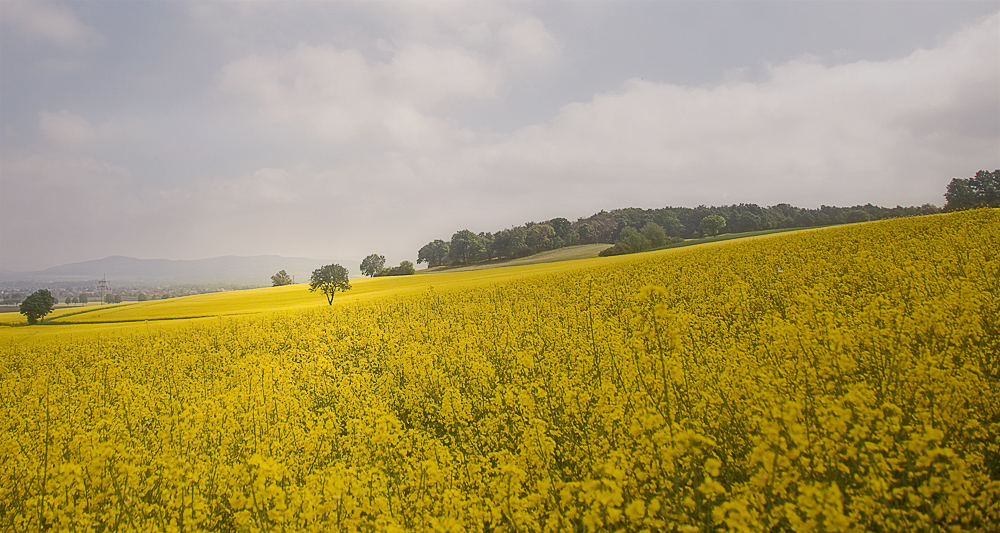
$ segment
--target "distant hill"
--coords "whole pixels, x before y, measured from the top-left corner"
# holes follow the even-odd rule
[[[358,260],[327,260],[273,256],[227,256],[198,260],[141,259],[121,256],[111,256],[103,259],[67,264],[33,272],[0,272],[0,281],[68,282],[100,279],[105,276],[117,284],[148,285],[216,284],[231,285],[270,286],[270,276],[283,269],[298,282],[308,281],[311,272],[322,265],[334,262],[346,267],[353,277],[360,274],[357,270]]]

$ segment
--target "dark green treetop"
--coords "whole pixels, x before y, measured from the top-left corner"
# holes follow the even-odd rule
[[[435,267],[443,265],[448,257],[450,252],[450,244],[442,240],[438,239],[422,247],[418,252],[418,258],[417,263],[427,263],[429,267]]]
[[[362,261],[360,265],[360,270],[362,274],[370,277],[374,276],[384,269],[385,263],[385,257],[377,254],[371,254]]]
[[[982,207],[1000,207],[1000,170],[992,171],[980,170],[971,178],[954,178],[947,186],[945,196],[946,200],[945,211],[951,211]]]
[[[714,215],[709,215],[703,218],[700,223],[700,228],[703,234],[710,236],[716,236],[726,225],[726,220],[723,216],[712,214]]]
[[[30,295],[22,301],[19,307],[20,313],[26,316],[29,324],[36,324],[43,317],[52,311],[55,301],[49,290],[45,289],[41,289]]]
[[[349,275],[347,269],[338,264],[327,265],[313,271],[310,282],[310,292],[320,290],[328,298],[328,304],[332,305],[332,301],[337,291],[346,291],[350,289]]]
[[[272,286],[281,286],[288,285],[292,284],[292,279],[285,270],[282,270],[277,273],[271,277],[272,282]]]

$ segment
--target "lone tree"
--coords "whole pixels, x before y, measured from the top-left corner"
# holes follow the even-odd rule
[[[55,303],[55,300],[47,289],[41,289],[30,295],[20,304],[19,309],[20,313],[26,316],[29,324],[36,324],[42,317],[51,312]]]
[[[327,297],[329,305],[332,305],[332,301],[337,291],[346,291],[350,289],[349,277],[347,269],[338,264],[333,264],[324,266],[312,272],[310,283],[310,292],[320,290]]]
[[[370,277],[374,276],[383,270],[385,265],[385,257],[377,254],[371,254],[362,261],[360,265],[360,270],[362,274]]]
[[[716,235],[726,226],[726,222],[725,218],[719,215],[710,215],[703,218],[700,223],[700,229],[705,235],[712,236]]]
[[[272,282],[272,286],[281,286],[288,285],[292,284],[292,280],[285,270],[282,270],[277,273],[271,277]]]

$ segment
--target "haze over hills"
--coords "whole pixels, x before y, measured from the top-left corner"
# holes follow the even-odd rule
[[[298,282],[308,281],[311,271],[325,264],[337,263],[347,268],[353,278],[358,275],[358,260],[327,260],[273,256],[226,256],[197,260],[141,259],[122,256],[112,256],[101,259],[67,264],[31,272],[0,271],[0,282],[65,282],[95,280],[106,276],[118,284],[149,285],[213,284],[265,286],[270,284],[270,276],[283,269]]]

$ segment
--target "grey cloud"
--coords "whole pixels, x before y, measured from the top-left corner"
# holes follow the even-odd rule
[[[509,78],[526,70],[536,70],[550,64],[559,55],[559,44],[537,18],[521,17],[482,27],[476,36],[463,35],[463,42],[449,44],[400,39],[389,43],[379,39],[378,44],[385,57],[368,57],[359,48],[342,48],[329,44],[308,44],[302,41],[286,52],[266,55],[254,54],[230,62],[217,74],[217,88],[221,93],[235,96],[268,119],[306,123],[319,137],[337,142],[364,140],[370,142],[387,142],[412,149],[436,149],[450,143],[472,140],[471,130],[451,122],[446,109],[467,102],[497,102]]]
[[[83,117],[65,110],[54,112],[44,110],[39,113],[39,129],[43,135],[54,142],[66,145],[79,146],[93,145],[98,142],[100,134],[96,128]]]
[[[42,0],[5,0],[0,20],[18,35],[29,40],[53,45],[63,48],[77,48],[98,45],[105,42],[104,36],[93,28],[81,22],[68,6]]]
[[[34,60],[30,47],[14,46],[4,21],[3,123],[0,158],[0,268],[33,268],[114,254],[191,259],[227,254],[347,257],[383,253],[390,263],[411,259],[422,244],[464,228],[485,232],[555,216],[586,216],[601,209],[741,202],[939,204],[947,179],[998,166],[998,14],[974,23],[976,12],[996,11],[995,3],[921,3],[919,8],[857,3],[478,3],[168,2],[130,4],[125,16],[101,2],[52,5],[80,12],[110,44],[91,52],[85,70],[43,74],[22,66]]]
[[[962,146],[966,165],[996,165],[999,136],[990,118],[984,128],[975,120],[963,123],[961,118],[995,110],[1000,81],[998,49],[990,44],[1000,40],[1000,15],[994,15],[960,32],[939,47],[894,60],[826,66],[811,60],[798,60],[770,67],[768,78],[760,82],[693,87],[633,80],[618,91],[597,95],[589,102],[568,104],[552,122],[523,129],[490,150],[494,169],[519,168],[517,175],[570,176],[578,183],[589,184],[624,203],[642,203],[651,196],[660,202],[686,205],[735,201],[814,203],[922,203],[939,199],[943,180],[956,165],[948,156]],[[927,130],[928,117],[936,118],[933,129]],[[527,186],[537,178],[526,178],[521,185]]]

